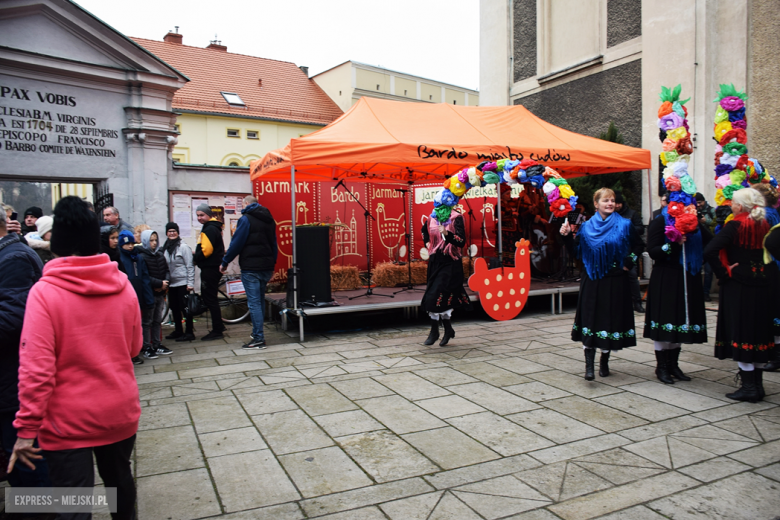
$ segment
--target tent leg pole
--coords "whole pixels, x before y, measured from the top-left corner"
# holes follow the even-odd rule
[[[303,314],[299,308],[297,276],[297,251],[296,216],[296,196],[295,173],[294,164],[291,168],[291,224],[292,246],[292,265],[293,287],[293,308],[298,310],[299,321],[300,341],[304,340],[303,323]]]
[[[304,340],[304,316],[302,312],[299,315],[299,341],[302,343]]]

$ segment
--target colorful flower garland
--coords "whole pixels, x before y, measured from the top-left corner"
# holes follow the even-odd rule
[[[510,185],[529,183],[536,188],[542,188],[550,203],[553,214],[557,217],[564,217],[576,206],[577,198],[569,184],[558,172],[535,161],[527,159],[520,161],[503,159],[495,162],[484,162],[474,167],[465,168],[445,181],[443,189],[434,196],[434,209],[430,217],[445,225],[449,221],[452,209],[470,188],[504,183]]]
[[[659,137],[663,144],[660,158],[665,167],[663,174],[665,188],[669,192],[668,215],[668,224],[665,229],[666,238],[672,242],[680,242],[682,235],[697,232],[698,226],[695,197],[697,189],[692,177],[688,173],[688,166],[693,149],[687,119],[687,110],[683,105],[691,98],[680,101],[681,85],[677,85],[673,90],[663,86],[660,96],[661,106],[658,111],[658,124],[660,131]]]
[[[718,103],[714,121],[714,137],[716,141],[715,167],[716,203],[719,207],[730,206],[734,192],[760,182],[768,183],[777,188],[777,182],[762,166],[757,159],[748,157],[745,108],[746,94],[737,90],[733,84],[729,85],[721,84],[718,97],[714,102]],[[726,222],[734,217],[729,215]]]

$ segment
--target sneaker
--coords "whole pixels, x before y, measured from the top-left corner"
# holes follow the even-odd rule
[[[187,333],[177,339],[174,341],[179,342],[193,341],[197,338],[191,333]]]
[[[246,344],[242,345],[242,349],[248,349],[246,350],[253,349],[262,350],[267,348],[266,342],[263,340],[258,340],[253,338]]]
[[[162,345],[159,345],[156,349],[156,354],[159,355],[170,355],[174,352],[173,351],[167,348]]]
[[[182,331],[174,331],[174,332],[166,336],[166,339],[171,340],[175,340],[185,335]]]
[[[131,359],[134,365],[140,365],[144,363],[143,359],[142,359],[138,356],[135,357]]]
[[[707,302],[712,302],[712,297],[711,299],[710,295],[705,295],[704,297],[704,301]]]
[[[223,332],[220,330],[212,330],[205,336],[201,338],[202,341],[206,341],[223,338]]]
[[[142,351],[142,355],[147,359],[157,359],[158,357],[155,350],[152,348],[145,349]]]

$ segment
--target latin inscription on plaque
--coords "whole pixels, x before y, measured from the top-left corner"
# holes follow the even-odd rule
[[[78,98],[73,96],[0,85],[0,150],[44,154],[79,155],[93,157],[116,157],[120,134],[118,130],[101,127],[99,118],[85,114],[75,114],[60,112],[63,107],[78,108]]]

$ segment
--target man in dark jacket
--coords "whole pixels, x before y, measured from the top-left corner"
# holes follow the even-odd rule
[[[641,236],[645,233],[641,215],[629,207],[620,191],[615,193],[615,211],[624,218],[630,220],[638,235]],[[630,290],[635,312],[644,313],[645,309],[643,305],[639,285],[637,264],[628,271]]]
[[[218,289],[221,278],[220,267],[225,250],[222,235],[223,224],[213,217],[211,207],[205,203],[199,205],[196,209],[197,220],[202,227],[194,257],[194,262],[201,270],[201,292],[204,303],[210,312],[212,320],[212,330],[201,339],[205,341],[222,338],[225,327],[222,321],[221,312],[218,299]]]
[[[241,347],[245,349],[266,349],[263,328],[264,317],[263,312],[266,287],[273,274],[278,252],[276,236],[276,224],[268,208],[261,206],[253,196],[246,196],[243,201],[245,207],[242,211],[242,216],[238,221],[230,246],[221,262],[220,271],[224,274],[229,263],[238,255],[242,283],[247,296],[247,301],[252,321],[253,328],[250,341]]]
[[[19,351],[21,334],[27,298],[29,291],[42,275],[43,264],[37,254],[29,247],[21,243],[19,234],[20,226],[18,222],[8,223],[5,212],[0,211],[0,439],[9,459],[18,433],[13,426],[15,415],[19,408],[18,391]],[[9,475],[9,483],[16,487],[41,487],[50,486],[46,461],[38,461],[34,471],[19,461]]]
[[[43,217],[43,213],[42,208],[33,206],[25,210],[23,223],[22,224],[22,234],[25,235],[30,232],[37,231],[37,219]]]
[[[661,207],[657,209],[652,212],[651,221],[661,215],[663,208],[667,206],[668,204],[668,194],[669,193],[665,192],[660,196],[660,203]]]

